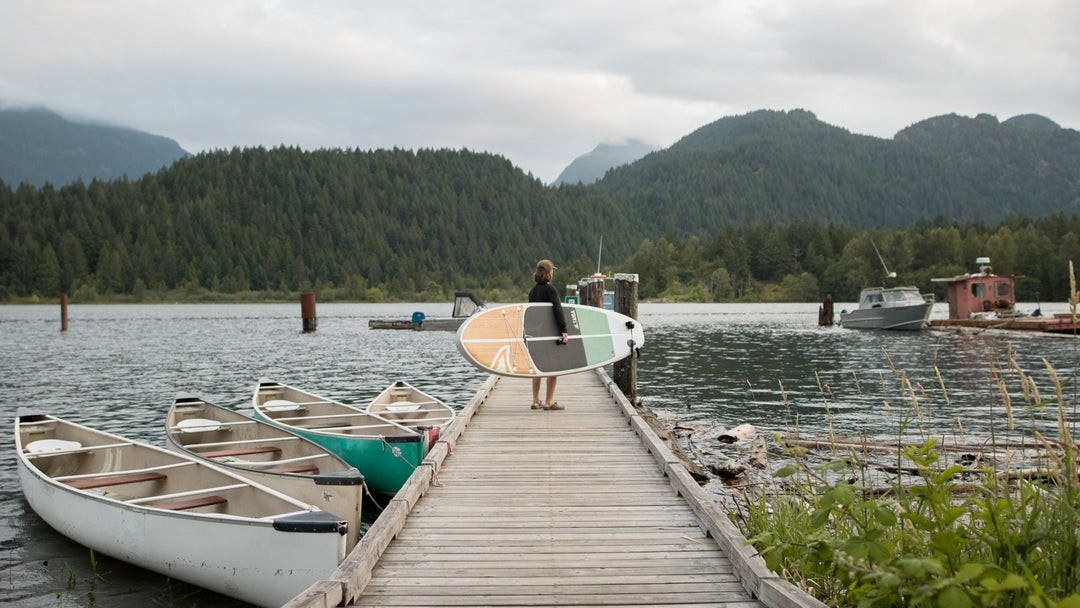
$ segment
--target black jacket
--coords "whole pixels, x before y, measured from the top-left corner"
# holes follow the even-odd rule
[[[533,287],[529,293],[529,303],[551,303],[553,307],[554,318],[562,334],[567,332],[567,327],[559,294],[557,289],[548,283],[538,283]]]

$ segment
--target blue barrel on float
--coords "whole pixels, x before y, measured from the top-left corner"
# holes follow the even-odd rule
[[[412,314],[412,323],[420,324],[424,321],[425,317],[425,313],[417,311]]]

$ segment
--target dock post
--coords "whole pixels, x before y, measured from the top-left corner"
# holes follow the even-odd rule
[[[61,331],[63,332],[68,330],[68,299],[66,293],[62,293],[60,296],[61,318]]]
[[[827,294],[823,300],[822,304],[819,308],[819,326],[830,326],[834,324],[833,299],[831,294]]]
[[[637,274],[619,273],[614,275],[614,311],[636,319],[638,316],[638,286],[639,278]],[[620,389],[631,403],[636,403],[637,353],[636,347],[630,356],[614,363],[613,368],[613,378]]]
[[[303,322],[303,329],[304,333],[316,331],[317,322],[316,313],[316,302],[314,293],[303,293],[301,296],[301,311]]]
[[[579,300],[581,304],[601,308],[603,307],[603,301],[604,281],[602,277],[588,277],[579,281]]]

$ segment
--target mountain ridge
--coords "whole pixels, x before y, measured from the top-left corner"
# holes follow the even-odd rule
[[[555,186],[563,184],[579,184],[590,185],[601,179],[608,170],[633,162],[656,150],[656,147],[637,139],[631,138],[621,142],[606,142],[598,144],[593,150],[574,159],[550,185]]]
[[[14,187],[22,183],[29,183],[39,187],[49,184],[59,187],[81,179],[88,182],[94,180],[112,180],[124,177],[135,178],[156,171],[190,155],[175,140],[129,128],[68,120],[55,112],[41,107],[0,109],[0,179]]]
[[[905,226],[940,213],[952,221],[998,221],[1012,214],[1042,216],[1055,212],[1076,213],[1080,210],[1080,177],[1073,168],[1080,165],[1080,131],[1055,127],[1053,121],[1036,115],[1021,115],[1003,123],[985,113],[971,119],[953,114],[929,118],[902,129],[891,139],[856,134],[820,121],[812,112],[762,110],[738,116],[726,117],[695,130],[669,147],[628,165],[612,169],[596,184],[611,195],[625,199],[631,208],[663,231],[686,235],[709,236],[729,222],[782,221],[799,218],[859,226]]]

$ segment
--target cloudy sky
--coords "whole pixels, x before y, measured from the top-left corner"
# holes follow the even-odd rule
[[[548,183],[571,161],[599,144],[634,137],[661,147],[718,118],[761,109],[808,109],[824,121],[857,133],[886,137],[915,122],[942,114],[992,114],[1003,120],[1021,113],[1041,113],[1067,128],[1080,129],[1080,3],[1075,0],[515,0],[388,1],[338,0],[3,0],[0,15],[0,106],[45,106],[69,117],[127,126],[172,138],[190,152],[238,146],[297,145],[304,148],[462,148],[499,154]]]

